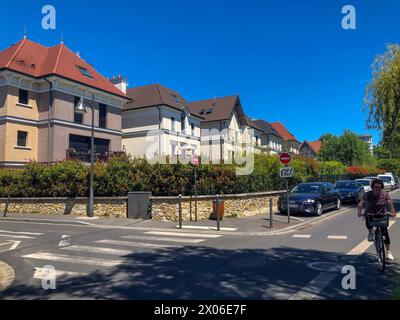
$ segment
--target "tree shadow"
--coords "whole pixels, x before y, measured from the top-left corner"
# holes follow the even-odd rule
[[[313,270],[307,265],[312,262],[326,262],[339,266],[336,278],[320,294],[323,299],[390,299],[394,288],[391,281],[399,270],[397,263],[387,267],[387,273],[381,274],[375,262],[375,256],[366,254],[356,258],[333,252],[285,247],[272,248],[268,250],[260,249],[247,249],[229,250],[202,246],[200,247],[186,247],[160,250],[156,252],[136,252],[123,257],[123,263],[107,270],[98,270],[86,276],[57,279],[57,290],[42,290],[40,279],[36,285],[15,284],[1,295],[6,299],[105,299],[122,300],[126,299],[153,300],[214,300],[227,299],[244,300],[248,299],[259,300],[287,299],[305,286],[319,274],[322,270]],[[342,280],[341,267],[349,264],[355,266],[357,273],[357,290],[344,290],[341,284]]]

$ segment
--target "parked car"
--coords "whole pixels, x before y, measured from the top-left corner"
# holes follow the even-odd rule
[[[384,189],[388,191],[393,191],[395,188],[395,181],[394,176],[390,175],[383,174],[385,175],[378,175],[378,178],[383,181],[384,185]]]
[[[339,192],[332,183],[316,182],[311,182],[307,183],[301,183],[291,190],[289,194],[289,207],[291,212],[297,212],[320,216],[326,209],[335,209],[339,210],[341,207],[341,197]],[[281,213],[287,213],[287,204],[286,195],[282,195],[278,201],[278,208]]]
[[[342,201],[345,202],[358,203],[363,197],[365,193],[364,188],[364,186],[360,183],[356,181],[352,180],[342,180],[336,182],[335,187],[340,193]]]
[[[364,187],[364,191],[365,193],[368,192],[372,190],[372,179],[368,179],[364,178],[366,179],[356,179],[355,181],[359,182]]]

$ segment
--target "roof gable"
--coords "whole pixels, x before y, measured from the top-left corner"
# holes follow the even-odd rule
[[[287,128],[283,126],[280,122],[274,122],[276,123],[271,123],[272,127],[281,135],[284,140],[291,140],[295,141],[300,144],[300,143],[293,134],[290,133]]]
[[[282,137],[273,127],[270,123],[264,120],[254,120],[254,121],[262,130],[265,134],[271,134],[276,136],[282,139]]]

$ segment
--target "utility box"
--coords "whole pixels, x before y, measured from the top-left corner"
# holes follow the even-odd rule
[[[128,195],[128,203],[127,218],[130,219],[151,219],[150,204],[151,204],[150,200],[151,194],[151,192],[129,192]]]

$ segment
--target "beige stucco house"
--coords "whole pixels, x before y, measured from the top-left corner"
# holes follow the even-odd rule
[[[202,117],[192,112],[187,102],[179,93],[159,84],[152,84],[128,89],[127,93],[131,100],[123,108],[122,124],[123,138],[122,140],[123,148],[126,152],[134,157],[145,157],[149,160],[157,159],[158,162],[167,157],[176,158],[176,156],[183,156],[190,158],[194,155],[200,155],[200,122]]]
[[[87,157],[90,146],[91,124],[91,108],[83,115],[75,114],[75,106],[83,96],[93,106],[95,115],[95,150],[97,155],[121,150],[121,114],[123,105],[129,98],[109,81],[98,73],[88,64],[62,44],[50,48],[25,39],[0,52],[0,166],[20,166],[30,161],[45,162],[54,162],[78,155]]]

